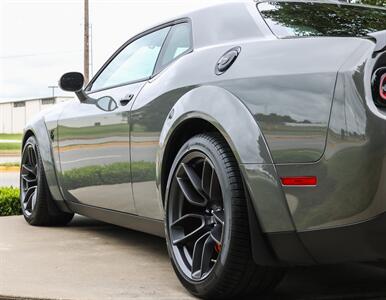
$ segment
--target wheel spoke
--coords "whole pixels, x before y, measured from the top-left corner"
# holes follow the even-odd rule
[[[31,211],[32,203],[33,194],[32,194],[27,198],[26,198],[27,200],[25,206],[25,210],[30,211]]]
[[[28,156],[30,165],[35,165],[34,157],[33,148],[34,147],[30,146],[28,148]]]
[[[206,227],[205,219],[203,216],[195,214],[187,214],[177,220],[171,225],[171,229],[173,233],[173,241],[172,241],[174,245],[184,245],[192,241],[197,240],[204,232],[209,230]]]
[[[22,167],[22,173],[29,173],[31,174],[36,175],[36,171],[34,167],[29,166],[25,164],[23,164]]]
[[[31,165],[31,149],[30,151],[31,146],[28,146],[26,150],[27,154],[26,153],[26,158],[27,162]]]
[[[36,203],[37,197],[37,193],[35,193],[37,192],[33,193],[32,197],[31,210],[32,211],[34,210]]]
[[[211,178],[210,184],[210,188],[209,197],[211,199],[212,203],[221,203],[222,196],[220,182],[219,184],[218,178],[215,171],[213,171]]]
[[[203,190],[206,195],[210,196],[210,183],[211,185],[212,178],[214,171],[209,162],[205,159],[204,163],[203,164],[202,175],[201,186]]]
[[[25,205],[24,208],[27,212],[32,213],[32,211],[36,203],[36,187],[32,187],[30,188],[29,188],[25,196],[24,201]]]
[[[222,209],[218,209],[220,210],[214,210],[213,213],[212,213],[217,223],[221,223],[219,224],[224,225],[225,220],[224,219],[224,210]]]
[[[197,279],[201,278],[201,270],[202,256],[205,243],[205,242],[208,237],[210,233],[208,232],[199,238],[196,242],[194,246],[192,260],[192,265],[191,269],[192,277]]]
[[[177,181],[183,194],[184,194],[186,200],[191,204],[195,206],[204,207],[208,204],[207,203],[206,199],[201,196],[197,191],[196,189],[191,186],[190,180],[188,180],[181,178],[177,178]]]
[[[28,203],[26,202],[30,201],[30,197],[35,193],[37,187],[35,186],[30,187],[28,188],[24,198],[24,203]]]
[[[206,240],[204,244],[202,256],[201,261],[201,277],[205,275],[210,269],[211,264],[214,251],[215,243],[211,237],[210,235]]]
[[[216,224],[211,231],[210,234],[213,240],[218,244],[222,244],[222,225],[218,224]]]
[[[186,164],[182,164],[182,166],[189,180],[195,190],[199,193],[202,198],[207,199],[208,196],[204,191],[202,187],[202,180],[198,175],[194,169],[190,166]]]
[[[27,175],[22,175],[22,179],[29,183],[29,184],[37,181],[36,177],[31,177]]]
[[[34,146],[32,146],[33,163],[33,167],[34,165],[36,168],[37,164],[37,158],[36,147]]]
[[[206,273],[210,271],[212,260],[213,255],[214,253],[214,249],[215,243],[211,237],[210,235],[208,236],[204,236],[205,240],[203,243],[201,251],[200,268],[193,273],[192,271],[192,277],[196,279],[199,279],[203,277]]]

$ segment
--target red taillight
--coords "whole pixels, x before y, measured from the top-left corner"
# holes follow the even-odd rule
[[[317,184],[317,177],[315,176],[303,176],[299,177],[282,177],[281,180],[283,186],[316,186]]]
[[[379,94],[382,100],[386,101],[386,73],[382,75],[380,81],[379,90]]]

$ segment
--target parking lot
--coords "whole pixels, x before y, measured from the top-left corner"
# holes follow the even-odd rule
[[[80,217],[76,218],[67,228],[41,228],[28,226],[21,217],[2,217],[0,221],[0,294],[3,298],[13,296],[32,298],[80,300],[85,299],[193,299],[180,284],[174,274],[170,265],[164,241],[159,238]],[[381,265],[350,264],[344,265],[291,269],[275,292],[264,298],[268,299],[386,299],[386,268]]]

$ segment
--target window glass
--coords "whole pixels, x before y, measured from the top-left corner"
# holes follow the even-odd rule
[[[44,105],[54,104],[56,103],[55,98],[48,98],[46,99],[42,99],[41,101],[43,106]]]
[[[25,107],[25,102],[23,101],[19,102],[15,102],[13,103],[13,107],[17,108],[18,107]]]
[[[97,90],[135,81],[148,78],[152,75],[159,54],[163,43],[170,29],[170,27],[165,28],[149,34],[136,40],[130,44],[119,53],[102,72],[94,82],[92,86],[92,90]]]
[[[187,51],[191,49],[192,45],[191,44],[191,29],[189,23],[182,23],[174,26],[171,30],[162,53],[159,64],[157,68],[161,69],[172,61],[179,56],[183,54]]]
[[[361,37],[373,32],[386,30],[386,9],[371,8],[362,6],[321,3],[283,2],[267,2],[258,4],[258,8],[261,14],[275,35],[281,38],[292,37],[323,36],[346,36]]]

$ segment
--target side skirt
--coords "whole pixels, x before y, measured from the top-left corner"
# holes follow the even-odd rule
[[[68,201],[67,204],[72,211],[81,215],[112,224],[138,231],[161,237],[165,237],[164,226],[163,221],[142,217],[136,215],[105,209],[81,204]]]

